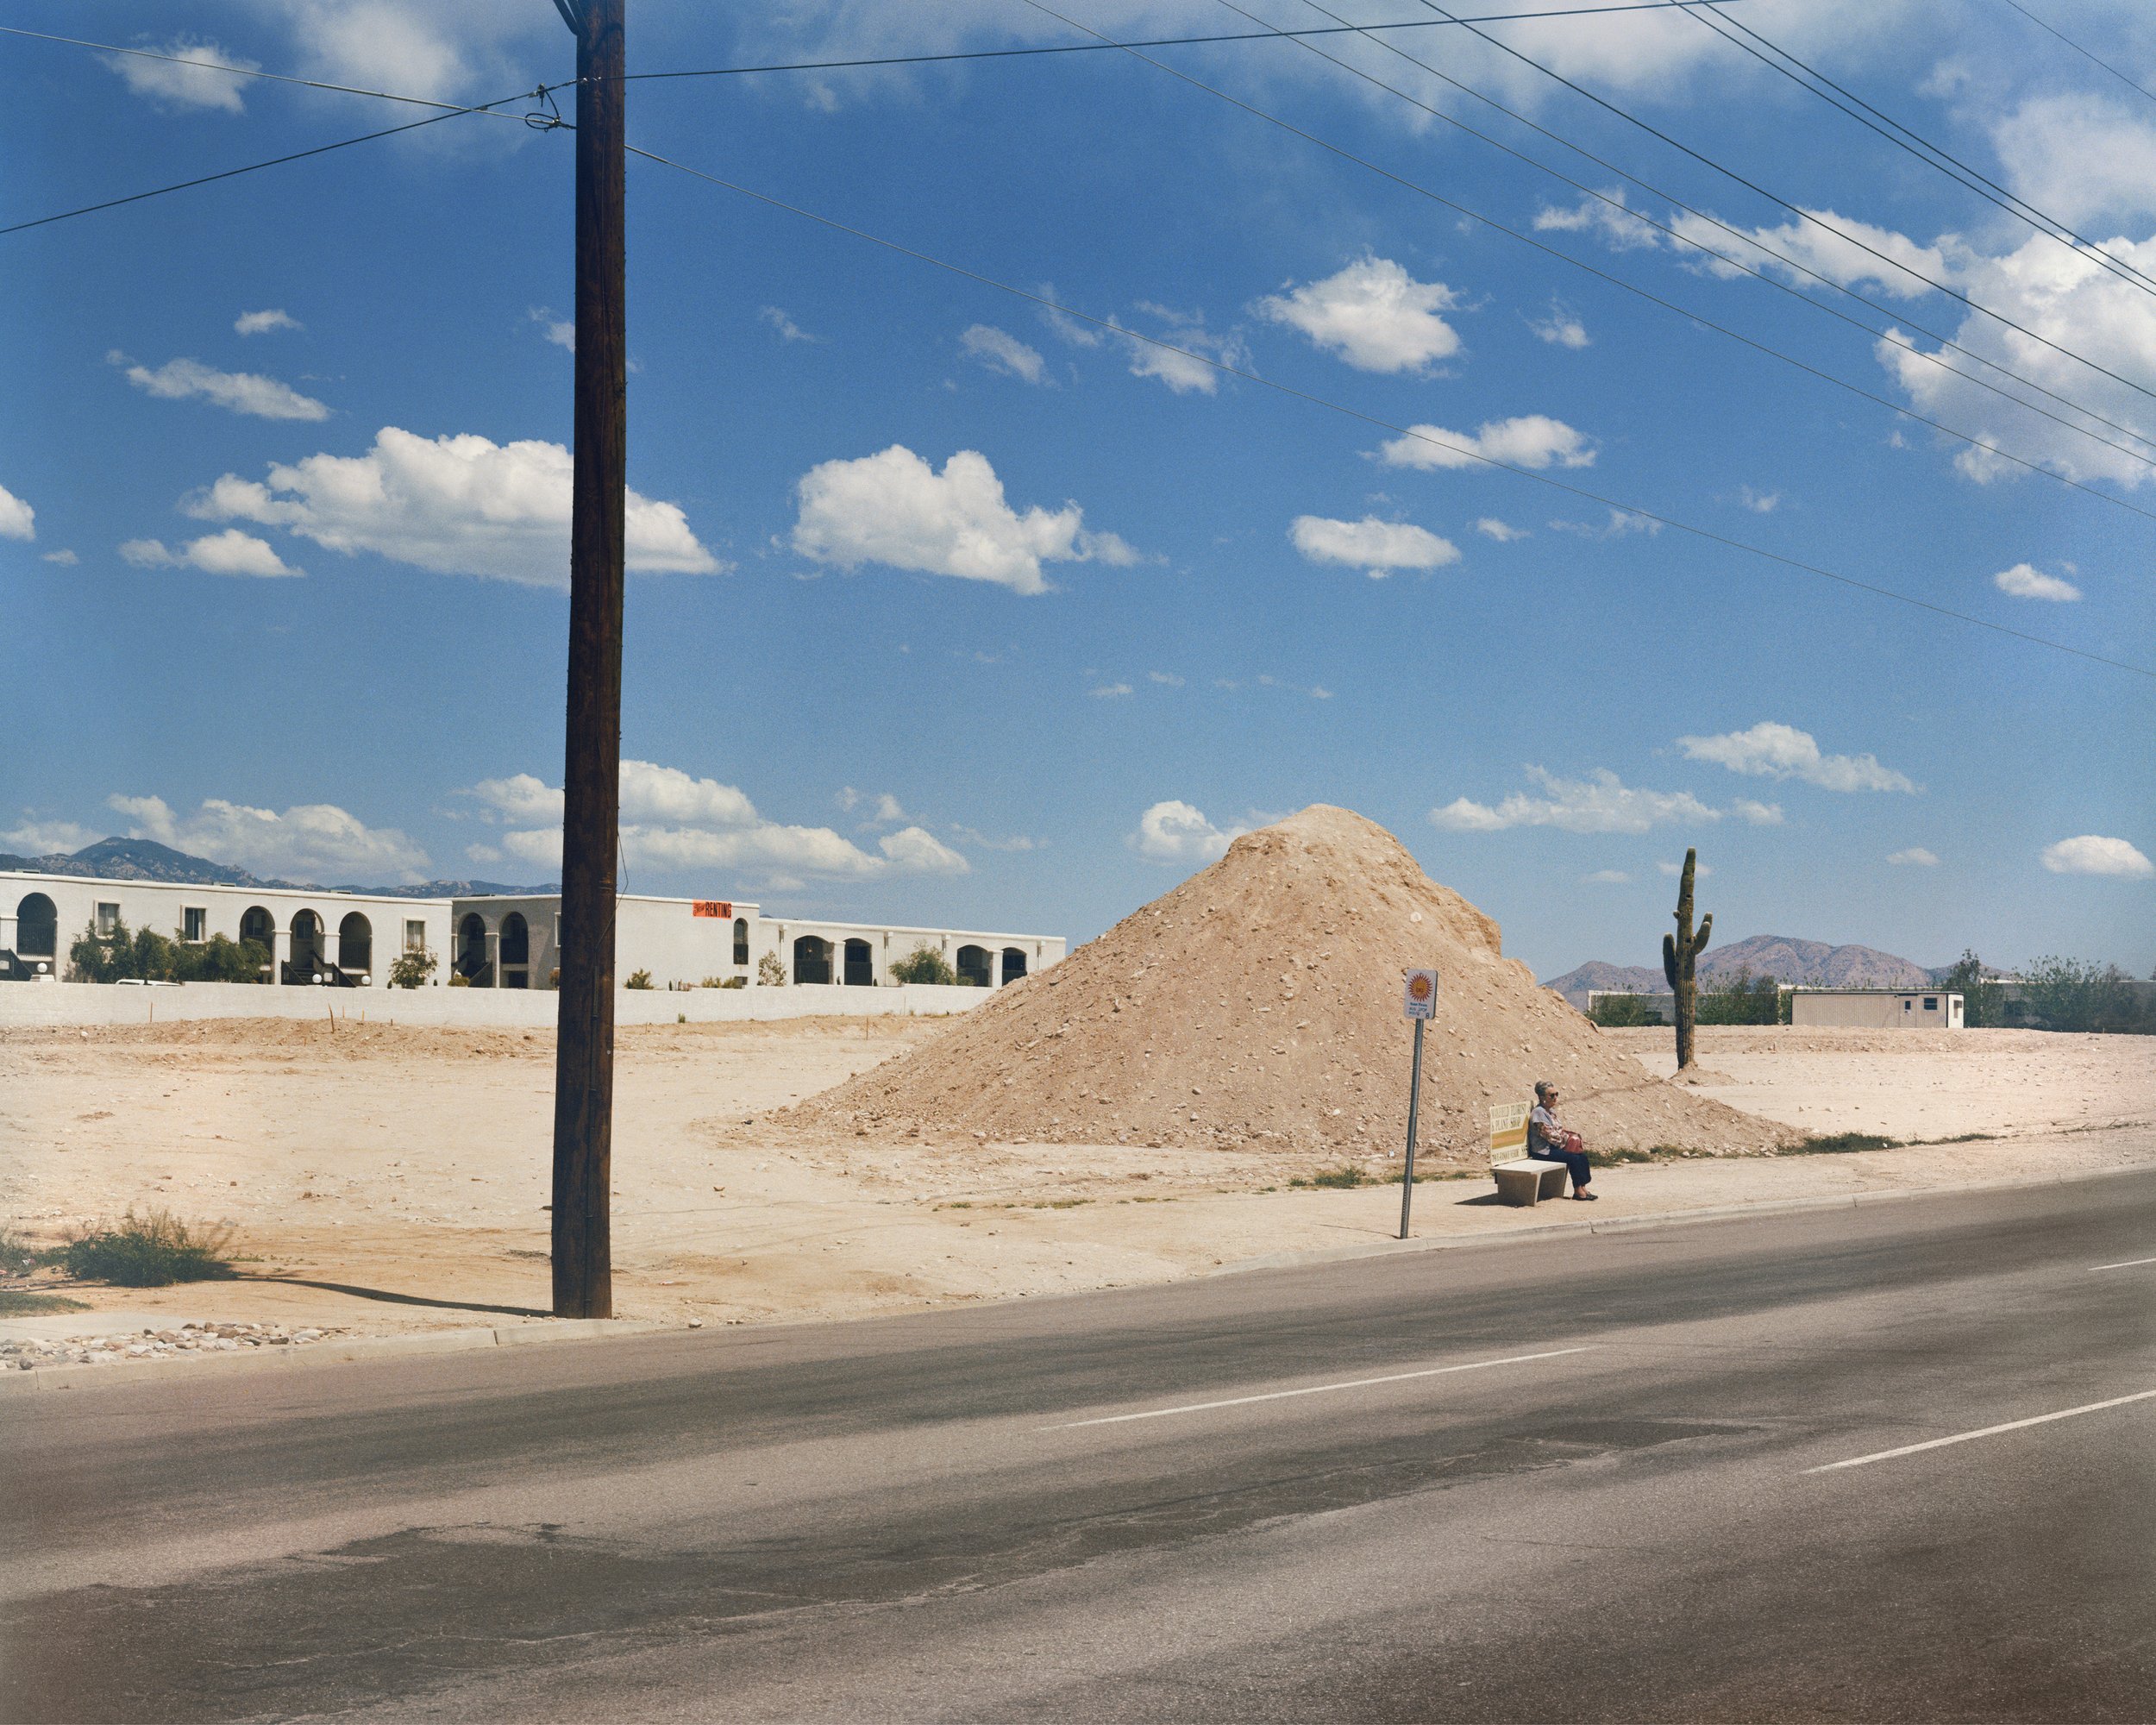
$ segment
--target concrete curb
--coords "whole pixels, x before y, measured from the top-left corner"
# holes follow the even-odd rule
[[[530,1325],[494,1328],[476,1327],[254,1350],[235,1354],[220,1353],[178,1362],[173,1356],[122,1361],[105,1365],[84,1364],[43,1367],[0,1373],[0,1396],[75,1388],[90,1383],[141,1384],[154,1376],[177,1376],[169,1368],[179,1364],[188,1382],[199,1373],[318,1367],[384,1358],[580,1341],[687,1330],[686,1324],[652,1320],[559,1320]]]
[[[1990,1181],[1765,1201],[1607,1219],[1547,1223],[1482,1235],[1435,1235],[1298,1252],[1282,1252],[1238,1260],[1209,1271],[1214,1276],[1434,1251],[1467,1250],[1589,1234],[1614,1234],[1634,1231],[1795,1213],[1872,1207],[1882,1203],[1990,1191],[2046,1187],[2147,1173],[2148,1164],[2129,1168],[2090,1170]]]

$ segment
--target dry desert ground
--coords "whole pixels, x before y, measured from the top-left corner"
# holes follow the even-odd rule
[[[232,1020],[135,1028],[0,1031],[0,1220],[41,1242],[135,1205],[235,1225],[243,1279],[158,1290],[72,1289],[97,1307],[190,1319],[326,1325],[367,1334],[498,1323],[547,1307],[552,1044],[548,1033]],[[1177,1279],[1277,1256],[1381,1244],[1397,1228],[1397,1185],[1344,1190],[1289,1189],[1320,1164],[1257,1149],[992,1142],[956,1132],[894,1144],[780,1126],[762,1117],[947,1032],[935,1020],[809,1020],[627,1030],[620,1036],[614,1151],[616,1305],[621,1317],[710,1323],[803,1320]],[[1860,1154],[1686,1158],[1605,1170],[1600,1205],[1503,1209],[1472,1167],[1417,1188],[1417,1233],[1448,1237],[1799,1198],[2089,1173],[2156,1158],[2156,1040],[1989,1030],[1946,1033],[1711,1029],[1702,1032],[1700,1089],[1737,1108],[1816,1133],[1868,1131],[1910,1143]],[[1667,1031],[1603,1032],[1656,1076],[1674,1066]]]

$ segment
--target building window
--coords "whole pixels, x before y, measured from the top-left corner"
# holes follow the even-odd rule
[[[746,919],[736,918],[733,925],[733,947],[732,963],[737,967],[746,967],[749,962],[749,939]]]
[[[203,942],[206,938],[206,908],[191,906],[183,908],[182,926],[182,938],[185,943],[197,944]]]
[[[1914,1003],[1912,1000],[1905,999],[1903,1002],[1904,1012],[1914,1010]]]
[[[404,948],[408,952],[424,952],[426,949],[426,925],[423,919],[407,919],[404,926]]]
[[[1923,1001],[1923,1008],[1927,1012],[1935,1012],[1938,1008],[1937,996],[1926,996]]]
[[[119,924],[121,907],[117,903],[99,902],[96,908],[96,920],[97,932],[100,936],[110,936]]]

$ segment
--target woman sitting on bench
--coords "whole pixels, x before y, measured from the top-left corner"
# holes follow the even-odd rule
[[[1599,1195],[1587,1189],[1591,1180],[1590,1165],[1579,1135],[1563,1128],[1557,1117],[1556,1107],[1561,1097],[1558,1088],[1545,1080],[1535,1083],[1536,1103],[1530,1113],[1527,1128],[1527,1154],[1532,1159],[1561,1163],[1567,1167],[1573,1189],[1571,1195],[1576,1201],[1592,1201]]]

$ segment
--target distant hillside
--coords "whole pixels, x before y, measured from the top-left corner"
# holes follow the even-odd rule
[[[279,879],[258,877],[243,869],[191,855],[154,841],[107,837],[74,853],[29,857],[0,851],[0,869],[48,873],[122,881],[147,881],[191,885],[222,885],[271,890],[319,890],[349,893],[385,892],[399,896],[442,898],[472,895],[545,894],[560,890],[556,885],[530,887],[475,880],[436,881],[386,888],[346,885],[325,888]]]
[[[1835,944],[1764,934],[1708,950],[1699,961],[1698,971],[1702,982],[1724,979],[1742,969],[1785,983],[1835,987],[1925,987],[1934,980],[1933,972],[1904,958],[1859,944]],[[1589,990],[1664,991],[1668,986],[1659,966],[1620,966],[1591,961],[1544,983],[1583,1011]]]

